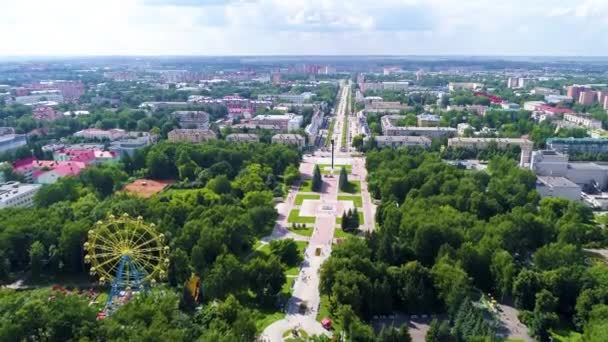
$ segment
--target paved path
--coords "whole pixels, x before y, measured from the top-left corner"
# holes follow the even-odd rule
[[[336,174],[334,177],[323,177],[324,184],[320,196],[320,203],[317,207],[315,214],[315,221],[313,234],[310,238],[289,232],[287,219],[291,210],[296,208],[295,201],[298,192],[296,187],[292,188],[284,203],[280,203],[276,206],[279,216],[272,235],[263,239],[263,244],[276,239],[291,238],[302,241],[309,241],[300,271],[294,283],[292,296],[288,301],[285,318],[271,324],[262,332],[261,339],[265,341],[278,342],[283,340],[283,333],[294,328],[303,329],[310,335],[331,335],[331,333],[323,328],[316,318],[320,304],[319,281],[319,270],[324,261],[330,256],[336,225],[336,218],[341,216],[337,199],[338,193],[338,178]],[[365,163],[364,158],[354,158],[347,152],[339,152],[336,145],[336,154],[335,165],[352,165],[352,173],[349,179],[361,181],[361,194],[363,202],[364,221],[362,225],[364,230],[373,230],[375,209],[367,189]],[[331,164],[330,153],[315,152],[312,156],[305,157],[300,166],[301,179],[312,179],[315,164]],[[342,131],[346,106],[346,100],[350,91],[350,83],[342,86],[341,97],[336,114],[336,124],[333,134],[337,146],[341,143]],[[305,303],[306,310],[302,311],[301,303]],[[350,136],[346,142],[350,146]],[[348,152],[348,146],[344,146]]]

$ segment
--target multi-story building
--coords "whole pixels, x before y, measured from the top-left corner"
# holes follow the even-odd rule
[[[33,109],[33,115],[34,119],[44,121],[52,121],[57,119],[61,117],[62,113],[59,112],[49,106],[38,106]]]
[[[374,138],[378,147],[390,147],[394,148],[401,147],[417,146],[426,148],[430,147],[431,143],[430,139],[424,136],[376,136]]]
[[[608,153],[608,139],[596,138],[549,138],[546,142],[547,148],[562,153]]]
[[[536,95],[548,96],[549,95],[559,95],[561,91],[554,89],[542,87],[534,87],[530,92],[531,94]]]
[[[608,166],[589,162],[568,162],[568,155],[549,150],[543,151],[536,151],[532,153],[532,160],[530,164],[530,169],[538,176],[543,176],[564,177],[584,188],[588,188],[601,191],[605,190],[608,185]]]
[[[278,135],[274,135],[271,139],[272,143],[280,144],[298,147],[299,148],[303,148],[305,145],[305,138],[302,136],[298,134],[276,134]]]
[[[188,102],[181,102],[159,101],[147,101],[149,102],[144,102],[138,106],[140,107],[138,108],[145,109],[149,109],[154,111],[160,109],[168,109],[166,108],[174,109],[187,108],[191,106],[192,106],[192,104]]]
[[[475,90],[480,89],[484,87],[484,84],[480,83],[468,82],[449,82],[448,87],[449,91],[452,92],[458,90]]]
[[[13,127],[0,127],[0,154],[14,150],[27,144],[26,135],[19,134],[15,134]]]
[[[493,144],[500,149],[505,149],[514,146],[519,146],[521,151],[520,158],[520,165],[525,165],[529,164],[534,143],[527,139],[492,138],[472,138],[460,137],[458,138],[452,138],[448,140],[448,146],[455,148],[464,148],[481,150],[486,149]]]
[[[28,158],[26,159],[17,161],[13,163],[13,171],[22,175],[25,177],[26,181],[41,184],[52,184],[62,177],[79,175],[78,174],[87,167],[86,163],[78,161],[65,161],[43,160],[38,160],[34,158]]]
[[[574,98],[572,96],[566,95],[546,95],[545,97],[545,101],[550,104],[570,103],[572,103]],[[575,98],[578,99],[578,98],[579,97]]]
[[[604,97],[604,102],[602,103],[603,105],[604,110],[608,110],[608,97],[606,97],[605,99]]]
[[[151,144],[155,141],[156,137],[146,133],[140,136],[122,139],[112,142],[109,147],[109,150],[116,153],[120,156],[128,155],[133,157],[135,151],[143,148]]]
[[[589,106],[595,103],[597,96],[597,92],[592,90],[584,90],[580,92],[580,93],[578,102],[582,104],[582,105]]]
[[[316,94],[309,92],[304,92],[300,94],[291,94],[289,93],[272,95],[270,94],[262,94],[258,95],[258,100],[264,100],[269,101],[276,100],[297,103],[302,103],[311,100]]]
[[[56,93],[49,93],[47,94],[39,94],[20,96],[15,97],[15,102],[26,105],[32,105],[43,102],[49,102],[64,103],[64,98],[62,94]]]
[[[128,137],[128,133],[122,129],[115,129],[105,130],[94,128],[88,128],[90,129],[85,129],[77,132],[73,134],[73,136],[91,140],[108,140],[112,141]]]
[[[33,200],[34,196],[41,187],[39,184],[24,184],[17,182],[8,182],[4,183],[0,183],[0,209],[15,207],[29,207],[33,206]]]
[[[202,111],[176,111],[171,114],[178,119],[179,124],[181,128],[206,130],[209,129],[209,113]]]
[[[417,125],[420,127],[435,127],[439,126],[441,118],[437,115],[425,113],[426,114],[423,114],[417,115]]]
[[[216,134],[212,130],[196,129],[174,129],[168,133],[168,140],[171,142],[181,142],[198,143],[215,139],[217,138]]]
[[[579,114],[564,114],[564,120],[584,127],[590,129],[601,129],[602,127],[602,122],[598,120],[592,118],[592,117]]]
[[[606,90],[600,90],[602,91],[597,91],[597,100],[601,106],[602,105],[603,105],[608,97],[608,91]]]
[[[404,127],[396,126],[395,122],[404,117],[400,115],[386,115],[381,118],[382,133],[386,136],[425,136],[431,138],[451,137],[456,135],[457,131],[455,128],[447,127],[422,127],[406,126]]]
[[[283,115],[259,115],[251,119],[250,123],[259,126],[277,126],[283,131],[291,132],[298,129],[302,126],[303,120],[303,116],[292,113],[288,113]]]
[[[582,188],[575,183],[564,177],[546,176],[538,176],[536,184],[536,189],[541,197],[557,197],[567,199],[573,201],[581,201]]]
[[[529,111],[536,111],[538,107],[542,106],[546,104],[544,101],[525,101],[523,105],[523,109]]]
[[[226,136],[226,141],[235,142],[245,142],[250,143],[255,142],[259,142],[259,137],[257,134],[249,133],[233,133]]]
[[[578,100],[580,96],[581,92],[585,90],[585,88],[580,86],[568,86],[566,89],[566,95],[570,97],[575,100]]]
[[[365,105],[365,111],[368,113],[391,113],[396,114],[402,111],[406,111],[412,109],[409,106],[402,104],[398,101],[380,101],[374,100]]]

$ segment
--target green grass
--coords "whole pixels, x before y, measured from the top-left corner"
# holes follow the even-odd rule
[[[313,233],[314,229],[315,228],[309,227],[297,229],[292,228],[294,227],[289,226],[288,229],[289,231],[302,236],[311,237]]]
[[[329,147],[331,144],[331,140],[333,133],[335,122],[335,118],[332,118],[330,124],[328,131],[327,139],[325,145],[327,147]]]
[[[288,218],[288,222],[291,223],[314,223],[315,221],[315,217],[300,216],[300,212],[299,209],[294,209],[290,211]]]
[[[302,205],[303,201],[306,200],[318,200],[320,199],[320,195],[314,194],[298,194],[297,196],[296,194],[295,203],[297,205]]]
[[[360,208],[362,208],[363,204],[362,197],[360,196],[340,195],[338,197],[338,201],[353,201],[355,207]]]
[[[358,211],[358,213],[360,225],[363,225],[364,223],[364,216],[362,212],[360,211]],[[340,225],[342,222],[342,217],[340,216],[336,218],[336,224]]]
[[[260,312],[258,311],[256,317],[257,315],[256,324],[256,330],[257,332],[261,332],[268,326],[274,322],[282,319],[285,317],[285,313],[279,311],[279,312],[274,311],[272,312]]]
[[[352,165],[347,164],[343,165],[334,164],[334,174],[339,174],[342,166],[343,167],[346,169],[346,170],[348,174],[351,174],[352,172]],[[323,174],[328,174],[331,172],[325,170],[326,167],[331,167],[331,164],[317,164]]]
[[[284,296],[289,297],[291,296],[292,290],[292,286],[296,279],[295,277],[288,277],[286,280],[286,281],[282,288],[281,292]]]
[[[352,235],[354,234],[348,233],[344,231],[340,228],[336,228],[334,234],[334,238],[347,238],[355,235]]]
[[[340,190],[340,193],[359,194],[360,194],[361,190],[361,182],[357,180],[355,181],[349,181],[345,190],[345,191]]]
[[[342,330],[341,323],[331,314],[329,306],[330,305],[329,301],[329,297],[326,295],[322,295],[320,299],[320,304],[318,313],[316,319],[320,323],[322,319],[326,317],[330,318],[332,321],[332,330],[335,331],[340,331]]]
[[[560,330],[556,331],[551,331],[550,334],[556,342],[583,342],[582,334],[579,333],[574,331]]]
[[[304,192],[313,192],[312,187],[312,181],[309,179],[305,180],[302,180],[299,191]]]

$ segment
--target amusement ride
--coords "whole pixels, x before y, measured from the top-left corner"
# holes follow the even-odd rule
[[[146,224],[141,216],[134,218],[125,213],[119,216],[109,215],[106,220],[98,221],[88,233],[88,238],[84,245],[85,254],[84,262],[90,265],[90,274],[97,277],[101,285],[110,284],[110,292],[104,309],[97,318],[102,318],[110,314],[120,305],[128,301],[133,295],[147,290],[158,282],[166,279],[169,262],[169,247],[165,245],[165,236],[157,232],[153,223]]]

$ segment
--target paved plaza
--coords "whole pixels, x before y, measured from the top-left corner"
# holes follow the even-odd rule
[[[262,333],[261,339],[265,341],[278,342],[283,340],[283,333],[294,328],[305,330],[309,335],[331,335],[330,331],[325,330],[316,319],[320,304],[319,281],[319,270],[324,261],[330,256],[336,227],[336,219],[342,216],[342,212],[355,208],[353,200],[338,200],[338,178],[339,165],[350,165],[353,171],[349,175],[349,181],[358,181],[361,185],[361,192],[353,195],[361,197],[364,220],[361,224],[360,230],[368,231],[374,228],[375,207],[367,190],[365,162],[364,157],[353,158],[349,152],[337,152],[334,161],[336,171],[334,177],[324,176],[319,199],[304,199],[300,206],[296,205],[296,196],[300,193],[298,185],[291,188],[287,197],[284,202],[276,206],[279,216],[272,235],[263,239],[263,242],[279,239],[291,238],[309,243],[306,249],[300,271],[294,283],[292,296],[289,300],[284,318],[269,325]],[[289,231],[288,214],[295,209],[299,209],[300,216],[315,217],[314,228],[312,236],[306,237]],[[312,155],[305,157],[300,166],[301,180],[311,180],[315,165],[331,165],[330,154],[316,152]],[[347,85],[342,91],[342,96],[337,112],[336,122],[339,123],[334,131],[334,138],[338,143],[341,139],[342,130],[337,128],[342,125],[345,108],[345,95],[351,90]],[[302,311],[305,306],[306,310]]]

